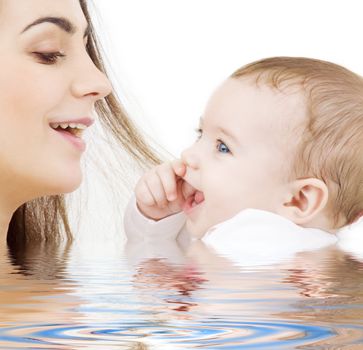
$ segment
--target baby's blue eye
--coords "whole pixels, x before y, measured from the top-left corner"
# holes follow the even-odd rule
[[[223,142],[219,140],[217,142],[217,148],[218,152],[223,153],[230,153],[230,151],[227,145]]]

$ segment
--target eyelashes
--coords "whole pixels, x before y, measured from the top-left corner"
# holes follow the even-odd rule
[[[226,143],[222,140],[221,139],[217,139],[216,142],[215,147],[218,153],[221,153],[226,154],[231,153],[230,149]],[[197,140],[195,141],[199,141],[202,138],[203,132],[202,128],[196,128],[195,131],[197,135]]]
[[[217,141],[216,147],[218,152],[228,154],[226,153],[230,153],[229,147],[221,140],[220,139],[218,140]]]
[[[33,53],[37,58],[40,62],[40,63],[50,65],[56,64],[59,60],[60,59],[65,57],[66,55],[59,51],[55,52],[33,52]]]
[[[197,140],[198,140],[202,137],[203,131],[201,128],[196,128],[195,131],[197,135]]]

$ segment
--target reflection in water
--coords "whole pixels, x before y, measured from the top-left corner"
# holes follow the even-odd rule
[[[18,273],[24,276],[32,276],[33,279],[42,280],[47,280],[52,279],[56,280],[63,276],[66,265],[70,247],[70,244],[64,243],[60,244],[39,242],[34,243],[30,242],[26,244],[22,241],[21,245],[8,246],[8,255],[11,264],[17,269]]]
[[[363,317],[363,264],[352,257],[337,249],[331,249],[320,255],[302,255],[297,258],[294,263],[294,268],[287,270],[287,276],[283,282],[297,286],[300,293],[304,298],[298,299],[295,306],[296,310],[293,314],[290,312],[283,313],[279,316],[293,318],[302,322],[323,322],[334,328],[337,334],[334,338],[329,339],[322,343],[316,343],[315,345],[329,345],[329,349],[343,349],[345,344],[353,343],[362,344],[355,348],[358,349],[363,348],[363,337],[362,333]]]
[[[129,244],[101,241],[95,242],[78,242],[70,246],[39,244],[28,245],[25,250],[4,250],[1,256],[0,313],[0,349],[188,349],[192,348],[227,349],[363,349],[363,263],[334,247],[312,252],[301,252],[281,263],[268,266],[243,266],[243,258],[236,263],[229,256],[221,256],[199,241],[188,247],[181,247],[175,242]]]
[[[68,283],[63,283],[59,277],[64,275],[69,247],[56,245],[46,245],[38,243],[26,245],[26,249],[20,250],[16,247],[9,248],[8,254],[0,257],[1,263],[0,311],[2,323],[13,322],[42,322],[46,319],[53,320],[57,319],[63,321],[71,319],[71,314],[66,311],[66,309],[75,305],[76,301],[67,296]]]
[[[182,265],[176,265],[169,263],[167,259],[159,258],[152,258],[142,262],[137,268],[137,272],[134,276],[133,285],[141,291],[145,290],[147,295],[151,287],[155,291],[167,291],[165,302],[172,305],[172,310],[179,311],[191,311],[191,307],[198,305],[191,301],[192,292],[202,287],[201,286],[206,280],[200,276],[203,274],[192,265],[188,264]],[[157,294],[153,294],[154,298]]]

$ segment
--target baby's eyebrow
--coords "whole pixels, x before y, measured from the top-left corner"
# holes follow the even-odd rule
[[[217,127],[217,131],[221,132],[222,133],[229,138],[234,142],[237,144],[239,144],[239,140],[238,139],[234,134],[227,130],[221,127]]]

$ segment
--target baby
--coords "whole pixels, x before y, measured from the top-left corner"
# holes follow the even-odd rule
[[[135,190],[137,208],[131,202],[125,216],[126,234],[138,220],[146,220],[150,226],[161,222],[172,231],[179,230],[185,224],[186,231],[199,238],[216,225],[249,208],[272,213],[301,227],[315,229],[333,233],[358,219],[363,211],[363,78],[344,68],[332,63],[314,59],[291,57],[274,57],[251,63],[234,72],[216,91],[209,100],[200,122],[197,141],[189,148],[182,152],[181,159],[159,165],[147,172],[139,181]]]

